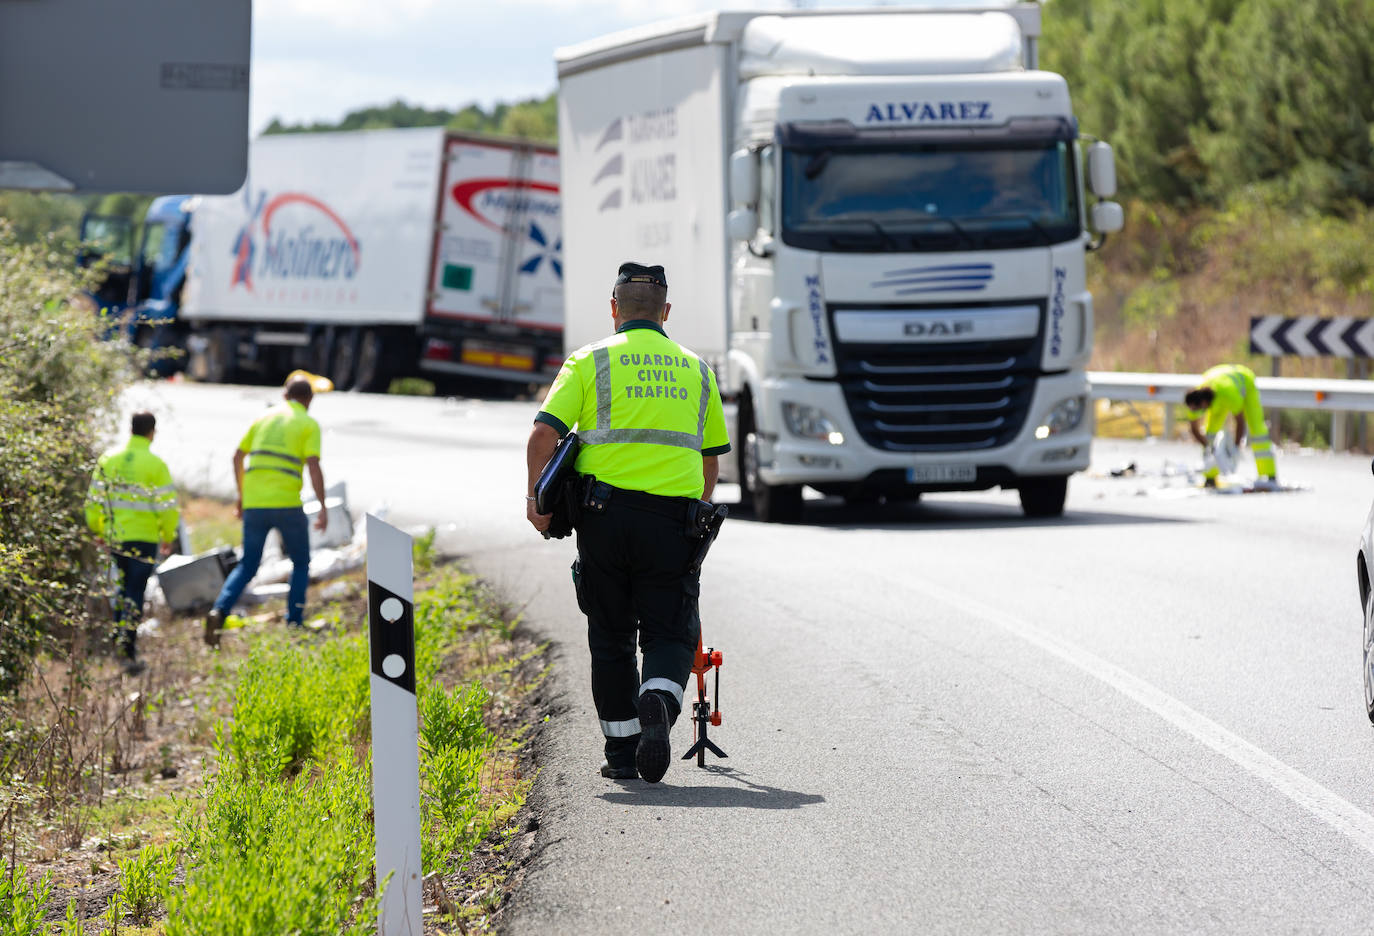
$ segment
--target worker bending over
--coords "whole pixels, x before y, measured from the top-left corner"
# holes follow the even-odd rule
[[[132,416],[130,438],[124,447],[111,451],[100,458],[92,478],[85,506],[86,523],[100,539],[108,544],[119,572],[119,592],[114,604],[115,642],[123,666],[130,675],[141,673],[146,666],[138,659],[136,647],[137,628],[142,616],[146,586],[159,553],[170,555],[172,541],[176,538],[179,516],[175,492],[167,465],[149,449],[157,426],[153,413],[139,412]]]
[[[1262,487],[1277,485],[1276,468],[1272,446],[1253,372],[1243,365],[1219,365],[1204,372],[1202,383],[1185,394],[1185,404],[1189,411],[1191,433],[1196,440],[1210,451],[1228,416],[1235,416],[1235,441],[1238,448],[1243,443],[1248,432]],[[1220,470],[1214,458],[1209,460],[1204,473],[1206,487],[1215,487]],[[1201,425],[1205,416],[1205,427]]]
[[[218,646],[225,619],[258,569],[269,530],[278,529],[284,550],[292,562],[286,615],[288,626],[302,627],[310,561],[309,529],[301,498],[303,474],[308,471],[320,509],[314,528],[323,533],[328,523],[323,476],[320,464],[321,436],[320,426],[307,412],[314,396],[311,380],[298,377],[287,382],[284,403],[272,408],[251,425],[232,457],[238,492],[236,512],[243,520],[243,556],[230,574],[205,622],[204,639],[209,646]]]

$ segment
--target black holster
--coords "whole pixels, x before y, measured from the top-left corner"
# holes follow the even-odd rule
[[[684,534],[688,539],[697,543],[688,566],[689,575],[695,575],[699,573],[706,556],[728,515],[728,507],[724,505],[715,505],[705,500],[698,500],[688,505]]]

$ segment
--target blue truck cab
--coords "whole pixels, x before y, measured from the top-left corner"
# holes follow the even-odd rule
[[[142,220],[137,252],[130,249],[134,241],[135,221],[125,217],[90,214],[83,218],[81,239],[84,246],[77,259],[80,266],[89,266],[103,259],[107,265],[107,277],[90,295],[102,314],[122,325],[111,328],[145,349],[184,349],[188,330],[180,320],[179,312],[189,256],[191,211],[194,196],[174,195],[159,197],[150,204]],[[184,367],[185,355],[161,355],[154,361],[153,370],[164,376]]]

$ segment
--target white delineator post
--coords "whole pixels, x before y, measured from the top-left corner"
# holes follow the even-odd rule
[[[376,845],[376,876],[379,885],[391,874],[383,893],[378,925],[380,936],[422,936],[422,886],[419,780],[418,712],[416,692],[412,547],[411,537],[370,514],[366,517],[369,638],[371,669],[371,717]]]

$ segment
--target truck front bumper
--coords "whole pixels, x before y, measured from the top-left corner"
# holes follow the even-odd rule
[[[878,480],[886,486],[899,483],[920,490],[976,490],[999,486],[1014,486],[1017,479],[1026,477],[1063,476],[1088,468],[1093,428],[1087,375],[1080,372],[1038,378],[1027,420],[1012,443],[993,449],[928,453],[889,451],[870,446],[856,431],[840,386],[835,383],[782,378],[763,382],[754,403],[758,416],[757,442],[761,480],[770,485],[808,484],[819,487]],[[783,414],[784,401],[820,409],[838,429],[843,442],[801,437],[790,431]],[[1074,429],[1049,435],[1041,428],[1057,405],[1073,397],[1083,397],[1082,420]],[[925,470],[933,466],[945,466],[966,476],[970,467],[975,473],[970,480],[948,481],[910,480],[907,469]]]

